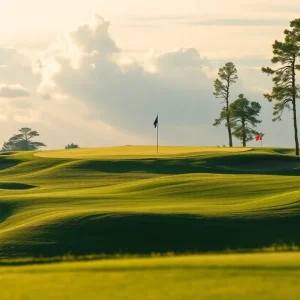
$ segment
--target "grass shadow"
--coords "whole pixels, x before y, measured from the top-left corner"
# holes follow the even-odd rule
[[[27,184],[19,183],[14,183],[10,182],[8,183],[0,183],[0,189],[11,190],[26,190],[38,187],[36,186]]]
[[[161,253],[171,252],[178,253],[193,253],[215,251],[223,251],[227,249],[249,249],[266,247],[272,244],[280,243],[300,245],[300,237],[299,232],[300,220],[299,216],[250,219],[244,218],[228,218],[200,217],[196,215],[150,214],[128,214],[110,215],[101,214],[91,216],[66,220],[53,224],[41,226],[34,229],[30,238],[16,240],[1,246],[0,257],[35,257],[39,256],[50,257],[62,255],[69,253],[76,255],[84,255],[105,253],[110,254],[124,253],[131,254],[150,254],[154,252]]]
[[[12,207],[6,203],[0,202],[0,223],[5,221],[8,217],[12,215],[12,211],[13,211]]]
[[[166,175],[201,173],[232,174],[253,174],[276,175],[296,176],[300,175],[300,158],[291,156],[277,154],[260,154],[245,153],[241,154],[237,154],[217,156],[205,156],[205,155],[190,157],[164,158],[152,159],[124,160],[92,160],[80,161],[71,167],[75,172],[88,171],[110,173],[127,173],[136,172]],[[258,168],[255,169],[255,164]]]

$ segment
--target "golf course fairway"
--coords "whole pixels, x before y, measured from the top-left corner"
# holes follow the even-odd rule
[[[189,299],[298,299],[300,290],[300,253],[271,253],[269,254],[244,254],[191,256],[136,259],[125,259],[84,262],[80,262],[12,267],[4,267],[0,268],[1,299],[94,299],[105,300],[132,299],[136,300],[141,299],[170,299],[174,300]]]
[[[51,295],[57,299],[238,299],[299,299],[300,254],[296,251],[300,245],[300,187],[299,183],[300,161],[290,149],[266,148],[162,147],[157,155],[155,146],[124,146],[120,147],[29,152],[5,152],[0,154],[0,273],[1,299],[51,299]],[[67,254],[76,257],[104,256],[113,258],[89,261],[62,262]],[[275,245],[282,245],[282,249],[295,251],[278,253],[266,249],[277,249]],[[24,261],[35,262],[37,258],[45,262],[40,265],[32,264],[22,265]]]

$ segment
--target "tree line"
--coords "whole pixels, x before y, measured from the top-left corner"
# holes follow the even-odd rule
[[[300,19],[296,19],[290,22],[290,28],[284,31],[285,38],[282,42],[275,40],[273,46],[273,56],[270,62],[275,65],[279,65],[277,68],[263,67],[262,72],[273,77],[273,87],[271,92],[263,95],[269,101],[274,103],[273,110],[273,121],[280,121],[283,113],[285,109],[292,110],[295,145],[295,154],[299,157],[299,146],[297,120],[296,99],[300,97],[300,87],[296,81],[296,71],[300,71]],[[230,103],[230,98],[231,86],[235,83],[238,78],[236,66],[231,62],[227,62],[225,66],[219,69],[218,76],[214,83],[214,91],[213,95],[217,98],[222,99],[224,105],[221,110],[219,118],[216,119],[213,125],[218,126],[224,122],[228,131],[229,147],[233,146],[232,136],[242,141],[242,145],[245,147],[247,141],[253,140],[255,135],[260,134],[256,129],[258,124],[262,122],[258,118],[262,106],[257,102],[248,100],[242,93],[234,102]]]

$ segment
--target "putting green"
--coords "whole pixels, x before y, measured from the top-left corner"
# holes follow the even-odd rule
[[[44,151],[36,153],[35,155],[41,157],[64,158],[92,159],[111,158],[148,158],[146,157],[154,158],[174,156],[181,155],[187,155],[207,153],[234,153],[248,151],[253,148],[246,148],[238,147],[234,148],[224,147],[223,148],[217,147],[205,147],[167,146],[163,146],[159,147],[159,152],[157,155],[157,148],[154,146],[121,146],[119,147],[88,148],[78,149],[58,150]]]

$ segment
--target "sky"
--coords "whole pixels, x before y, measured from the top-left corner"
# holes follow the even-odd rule
[[[224,1],[180,0],[112,0],[108,1],[96,0],[50,0],[12,0],[1,3],[0,19],[0,120],[2,129],[0,133],[0,144],[6,141],[22,127],[29,127],[41,133],[39,139],[47,145],[47,149],[63,148],[67,144],[72,142],[84,147],[155,144],[156,132],[152,125],[157,113],[159,113],[160,143],[164,145],[180,145],[221,146],[229,144],[225,126],[213,127],[214,119],[218,117],[222,104],[212,96],[213,82],[217,77],[218,69],[230,60],[237,66],[239,79],[233,87],[230,100],[234,101],[241,92],[251,101],[258,101],[262,106],[260,117],[262,121],[257,130],[265,133],[264,146],[294,147],[291,112],[285,112],[281,122],[272,123],[272,105],[262,95],[272,89],[272,79],[260,71],[262,66],[270,66],[273,41],[283,39],[283,32],[291,20],[300,17],[300,1],[288,0],[230,0]],[[240,141],[234,139],[234,145],[241,146]],[[259,146],[253,140],[249,146]]]

